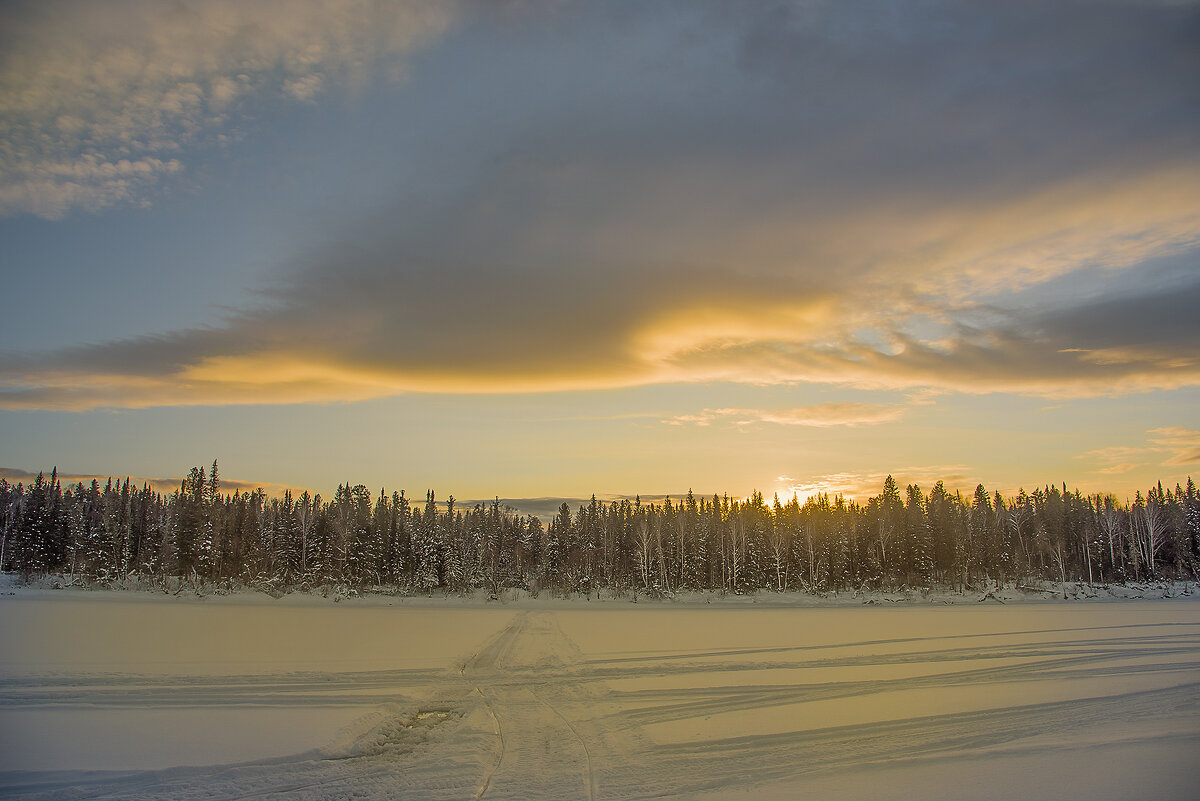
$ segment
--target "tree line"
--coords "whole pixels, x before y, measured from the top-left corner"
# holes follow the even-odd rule
[[[26,574],[65,573],[106,584],[130,576],[181,577],[280,589],[335,585],[463,592],[518,587],[533,591],[664,595],[682,591],[753,592],[762,590],[820,592],[945,587],[960,589],[1035,579],[1100,582],[1195,578],[1200,560],[1200,494],[1191,479],[1171,491],[1160,484],[1124,503],[1111,494],[1085,495],[1052,485],[1006,498],[979,485],[971,496],[948,491],[940,481],[927,493],[914,484],[902,491],[890,475],[879,494],[860,504],[837,494],[767,501],[759,491],[746,498],[687,496],[646,504],[638,498],[563,506],[549,523],[494,502],[467,507],[428,491],[422,504],[399,492],[375,494],[364,485],[340,485],[330,500],[307,493],[269,497],[262,491],[224,493],[215,460],[208,471],[196,466],[169,495],[125,480],[63,486],[55,471],[25,486],[0,479],[0,509],[3,513],[0,567]]]

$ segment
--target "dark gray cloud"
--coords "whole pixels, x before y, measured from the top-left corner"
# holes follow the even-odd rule
[[[114,476],[95,473],[65,473],[59,470],[57,477],[64,490],[81,483],[86,487],[95,479],[102,487],[111,480],[116,485],[128,480],[132,486],[140,488],[146,486],[157,492],[169,494],[179,490],[184,477],[164,478],[150,478],[131,476]],[[261,489],[270,495],[282,496],[285,491],[292,491],[294,495],[298,495],[305,490],[274,483],[267,483],[221,478],[220,483],[223,492],[231,494],[235,492],[252,492]],[[0,467],[0,478],[12,485],[20,483],[28,486],[35,482],[37,473],[14,468]],[[53,468],[41,472],[45,481],[50,480]]]
[[[1102,296],[1079,305],[1063,307],[1029,321],[1030,325],[1064,348],[1109,349],[1135,349],[1166,354],[1200,363],[1200,253],[1194,253],[1192,275],[1174,285],[1149,287],[1142,291],[1123,287],[1121,296]]]
[[[523,514],[539,518],[542,522],[547,524],[559,514],[562,504],[566,503],[572,514],[576,514],[579,508],[588,506],[591,502],[591,497],[558,497],[508,498],[499,498],[500,507],[512,508]],[[660,494],[636,496],[615,494],[596,495],[597,502],[606,505],[623,501],[639,502],[645,505],[653,504],[662,505],[669,499],[676,505],[686,496],[687,492],[671,494]],[[458,507],[472,507],[478,505],[488,506],[494,501],[491,499],[458,501]],[[712,498],[712,494],[695,493],[696,497]]]
[[[1167,359],[1166,342],[1195,336],[1185,311],[1196,287],[1170,297],[1132,296],[1061,305],[1033,317],[1005,312],[985,318],[974,305],[1087,268],[1129,274],[1169,250],[1191,252],[1200,234],[1200,11],[1193,5],[1130,3],[809,2],[752,4],[565,4],[468,19],[412,68],[406,114],[422,132],[420,149],[389,154],[392,159],[433,164],[418,184],[397,184],[391,203],[340,230],[313,234],[318,243],[283,268],[261,307],[235,312],[212,327],[0,361],[1,403],[12,407],[353,399],[416,389],[492,390],[608,386],[670,380],[800,381],[1045,392],[1090,392],[1196,383],[1197,366]],[[1110,327],[1094,321],[1107,313],[1126,317]],[[938,331],[915,333],[917,314]]]

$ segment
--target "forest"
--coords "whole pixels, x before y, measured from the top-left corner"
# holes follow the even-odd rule
[[[1192,480],[1171,490],[1158,485],[1124,503],[1111,494],[1085,495],[1054,484],[1006,498],[979,485],[969,497],[936,484],[927,492],[912,484],[902,490],[890,475],[879,493],[862,504],[840,496],[766,500],[758,491],[747,498],[685,496],[649,504],[637,498],[563,505],[549,523],[494,502],[467,507],[429,491],[418,503],[401,492],[375,494],[364,485],[340,485],[330,500],[307,493],[269,498],[264,491],[223,493],[216,461],[208,471],[196,466],[170,495],[124,480],[62,486],[56,471],[27,485],[0,480],[3,527],[0,566],[30,576],[57,572],[101,586],[131,577],[248,586],[271,592],[335,587],[412,593],[490,591],[521,587],[531,592],[662,596],[689,590],[739,594],[769,591],[830,592],[948,587],[958,590],[1038,579],[1095,583],[1195,578],[1200,560],[1200,494]]]

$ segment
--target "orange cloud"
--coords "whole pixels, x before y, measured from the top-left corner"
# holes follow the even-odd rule
[[[889,473],[848,471],[838,473],[817,475],[802,480],[785,475],[777,476],[774,491],[782,498],[790,498],[793,494],[802,500],[819,494],[840,495],[863,502],[868,498],[879,494]],[[942,481],[948,491],[972,491],[980,482],[971,469],[963,465],[905,466],[890,473],[901,488],[916,483],[926,495],[938,481]]]
[[[666,424],[707,426],[715,422],[724,421],[736,426],[747,426],[761,423],[790,426],[827,427],[874,425],[896,421],[905,413],[901,407],[860,403],[827,403],[810,406],[786,409],[765,410],[730,408],[706,409],[699,413],[679,415],[662,420]]]
[[[1161,463],[1166,466],[1178,466],[1196,464],[1200,464],[1200,431],[1192,430],[1179,427],[1162,427],[1153,429],[1148,432],[1152,436],[1148,439],[1156,451],[1169,454],[1166,460]]]
[[[1124,446],[1114,446],[1092,450],[1082,454],[1077,458],[1090,460],[1100,465],[1094,472],[1107,475],[1121,474],[1154,462],[1163,467],[1172,467],[1200,464],[1200,431],[1179,427],[1159,427],[1146,432],[1146,444],[1140,447]]]

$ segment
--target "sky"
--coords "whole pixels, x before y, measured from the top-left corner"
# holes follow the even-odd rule
[[[1160,480],[1172,487],[1200,469],[1200,3],[1143,0],[680,2],[270,0],[190,2],[41,0],[0,5],[0,473],[15,481],[56,465],[62,474],[174,478],[218,458],[229,486],[301,487],[327,493],[342,482],[469,498],[681,493],[877,494],[889,472],[902,483],[1011,491],[1054,483],[1128,497]]]

